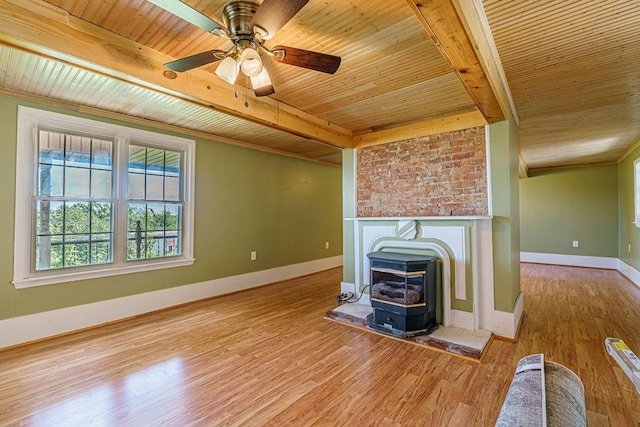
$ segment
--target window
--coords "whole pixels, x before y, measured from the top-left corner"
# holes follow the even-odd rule
[[[112,166],[112,153],[113,141],[38,129],[37,148],[37,178],[35,200],[35,270],[40,271],[59,268],[100,264],[112,262],[113,231]]]
[[[634,161],[634,216],[635,220],[634,223],[636,227],[640,227],[640,157]]]
[[[128,161],[128,240],[127,259],[131,260],[179,255],[181,250],[181,228],[182,206],[179,195],[180,167],[180,154],[176,152],[134,145],[130,145]]]
[[[193,264],[193,202],[195,141],[19,106],[18,123],[18,150],[16,170],[16,205],[14,285],[18,288]]]

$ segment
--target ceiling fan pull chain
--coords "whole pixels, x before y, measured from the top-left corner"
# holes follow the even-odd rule
[[[248,78],[245,74],[245,102],[244,104],[245,108],[248,108],[249,105],[248,100]]]

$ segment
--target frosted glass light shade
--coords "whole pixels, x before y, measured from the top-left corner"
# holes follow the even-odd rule
[[[254,90],[273,85],[268,74],[266,68],[263,68],[261,72],[256,76],[252,76],[251,79],[251,83]]]
[[[218,76],[226,82],[232,85],[234,84],[238,76],[238,64],[236,60],[229,56],[224,58],[218,66],[215,72]]]
[[[257,76],[251,77],[251,81],[252,87],[256,96],[267,96],[276,93],[274,89],[266,68],[264,68]]]
[[[251,48],[245,48],[242,52],[240,60],[240,67],[242,71],[245,75],[250,77],[254,77],[259,75],[263,69],[262,61],[258,53],[255,49]]]

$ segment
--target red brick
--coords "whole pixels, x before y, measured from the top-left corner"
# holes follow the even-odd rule
[[[412,216],[487,215],[487,179],[484,128],[473,128],[461,131],[432,136],[417,138],[396,143],[359,149],[357,155],[357,215],[361,217],[382,216]]]

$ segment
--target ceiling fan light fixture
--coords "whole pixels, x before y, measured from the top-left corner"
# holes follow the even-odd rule
[[[253,90],[256,96],[260,97],[263,96],[267,96],[275,93],[273,86],[266,68],[262,68],[264,69],[256,76],[250,78]]]
[[[228,84],[235,85],[241,71],[246,77],[250,78],[256,96],[267,96],[276,93],[260,55],[264,53],[277,62],[334,75],[341,62],[341,57],[285,46],[276,46],[271,50],[263,46],[263,41],[271,39],[284,26],[307,4],[310,0],[229,0],[222,10],[222,25],[187,4],[182,0],[148,0],[153,4],[209,33],[227,39],[232,48],[224,51],[215,49],[178,59],[164,64],[168,71],[163,74],[168,78],[177,78],[176,72],[182,72],[219,61],[215,74]]]
[[[215,73],[217,75],[222,79],[229,84],[233,85],[237,79],[238,75],[238,63],[232,56],[228,56],[221,61],[216,70]]]
[[[257,51],[253,48],[250,47],[243,49],[240,59],[240,67],[242,71],[246,76],[251,77],[256,77],[262,72],[264,68],[260,57]]]
[[[251,83],[254,90],[270,86],[273,85],[268,74],[267,70],[263,67],[262,71],[256,76],[251,76]]]

